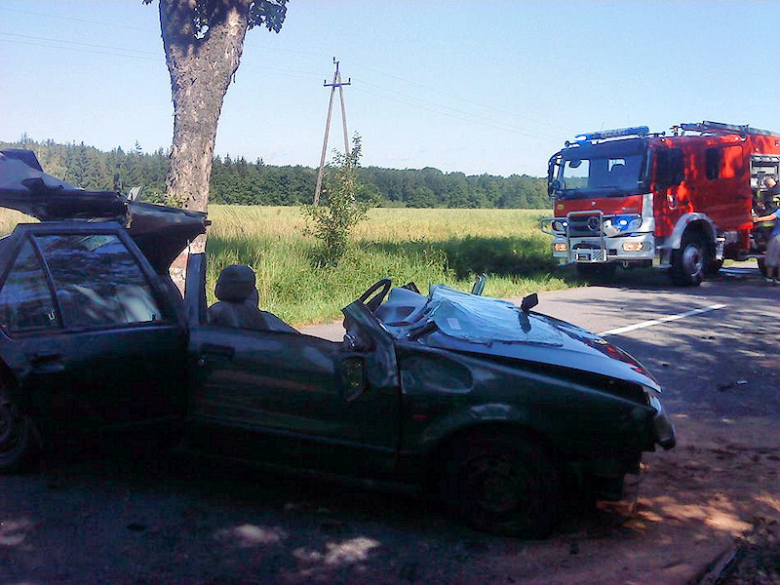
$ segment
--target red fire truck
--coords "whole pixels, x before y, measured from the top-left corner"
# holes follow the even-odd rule
[[[648,127],[596,132],[579,136],[550,158],[548,169],[548,191],[554,199],[554,217],[542,219],[542,231],[553,236],[553,255],[563,264],[574,264],[582,276],[610,277],[616,267],[655,266],[668,269],[675,284],[696,286],[709,274],[717,273],[725,259],[758,258],[760,268],[766,241],[761,227],[754,227],[752,211],[764,215],[779,203],[777,197],[764,189],[763,180],[768,176],[780,181],[780,134],[744,126],[704,121],[672,127],[670,134],[649,132]]]

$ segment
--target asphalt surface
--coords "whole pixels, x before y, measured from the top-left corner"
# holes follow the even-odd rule
[[[672,452],[651,454],[646,465],[639,510],[628,522],[616,522],[614,515],[591,511],[570,520],[546,541],[529,542],[474,533],[416,498],[300,478],[285,477],[223,463],[185,458],[155,458],[144,441],[121,451],[99,439],[72,444],[44,469],[0,479],[0,585],[109,583],[113,584],[192,583],[219,585],[238,583],[693,583],[740,534],[750,529],[757,514],[780,516],[776,453],[780,443],[776,431],[780,417],[780,337],[775,314],[780,288],[766,285],[753,268],[744,268],[692,289],[672,288],[663,276],[654,272],[618,273],[614,284],[540,294],[537,311],[572,322],[599,333],[624,330],[605,336],[643,362],[666,388],[664,402],[678,426],[680,444]],[[339,324],[305,329],[308,333],[339,340],[343,333]]]

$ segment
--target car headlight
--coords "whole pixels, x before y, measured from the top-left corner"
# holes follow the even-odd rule
[[[660,385],[639,384],[644,392],[647,404],[659,413],[663,410],[659,397],[663,391]]]

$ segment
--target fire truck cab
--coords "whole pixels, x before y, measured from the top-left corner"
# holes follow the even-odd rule
[[[763,180],[768,176],[780,181],[780,134],[743,126],[706,122],[674,126],[669,135],[649,132],[647,126],[580,135],[551,157],[548,168],[548,191],[554,199],[554,216],[542,219],[541,230],[553,236],[553,255],[563,264],[574,264],[582,276],[611,277],[616,267],[654,266],[667,269],[676,285],[696,286],[709,274],[717,273],[725,259],[759,258],[759,267],[766,243],[761,226],[755,227],[752,218],[754,211],[762,215],[772,210],[772,194],[764,191]]]

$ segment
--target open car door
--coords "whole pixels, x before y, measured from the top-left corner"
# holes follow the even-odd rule
[[[393,345],[388,333],[381,330],[365,307],[349,309],[372,344],[362,349],[292,331],[257,331],[215,326],[205,321],[204,258],[193,256],[189,262],[186,300],[190,322],[190,349],[191,387],[188,437],[194,448],[219,456],[259,461],[285,467],[367,477],[388,476],[393,471],[398,440],[399,381]]]

